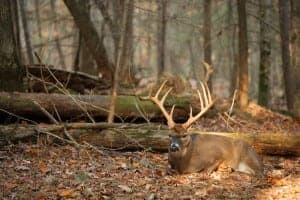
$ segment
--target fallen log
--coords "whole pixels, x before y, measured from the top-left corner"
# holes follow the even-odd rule
[[[82,72],[66,70],[54,68],[53,66],[48,66],[40,64],[41,65],[28,65],[24,66],[29,74],[30,76],[30,81],[31,89],[35,92],[47,92],[45,86],[49,90],[50,83],[55,84],[59,81],[65,88],[71,89],[82,94],[87,90],[91,90],[93,89],[100,90],[109,89],[111,85],[109,82],[96,76],[90,75]]]
[[[68,123],[70,124],[58,125],[22,125],[20,124],[4,126],[0,126],[0,147],[10,142],[14,142],[30,140],[38,138],[39,135],[51,134],[62,138],[66,138],[64,131],[65,129],[78,143],[82,143],[86,142],[92,145],[100,147],[116,149],[128,149],[132,150],[147,149],[157,151],[166,152],[168,144],[168,135],[169,131],[166,126],[154,124],[134,124],[116,123],[112,124],[104,123],[97,123],[93,124],[89,123]],[[264,133],[257,134],[251,133],[229,133],[205,132],[198,130],[192,130],[193,132],[201,134],[215,134],[235,138],[239,138],[248,142],[261,154],[278,155],[285,155],[300,156],[300,134],[294,134]]]
[[[110,100],[110,96],[104,95],[68,95],[56,94],[34,93],[23,93],[13,92],[15,93],[0,92],[0,109],[26,118],[38,120],[36,119],[46,118],[45,114],[37,104],[54,116],[54,117],[67,120],[72,119],[74,120],[89,116],[96,117],[107,117]],[[137,96],[118,96],[116,102],[116,115],[119,119],[126,118],[147,118],[147,119],[164,117],[156,105],[149,101],[141,101]],[[167,109],[171,109],[172,105],[176,103],[176,108],[174,114],[175,119],[181,116],[188,116],[189,108],[191,100],[191,97],[181,97],[179,98],[171,97],[166,100],[165,106]],[[192,104],[196,113],[199,108],[198,104]],[[0,111],[0,116],[4,114],[4,113]]]

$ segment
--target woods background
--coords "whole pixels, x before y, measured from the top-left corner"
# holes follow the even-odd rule
[[[267,0],[262,1],[250,0],[191,0],[187,1],[175,0],[158,0],[154,1],[142,0],[116,0],[112,1],[98,0],[87,0],[83,1],[69,0],[46,0],[16,1],[1,1],[2,13],[8,12],[9,19],[0,30],[7,32],[10,28],[10,18],[14,29],[14,34],[6,34],[2,33],[1,51],[7,54],[9,47],[5,41],[14,41],[16,52],[12,55],[17,55],[18,61],[21,65],[46,64],[57,68],[84,72],[98,77],[109,82],[113,79],[113,72],[118,70],[118,82],[123,87],[142,87],[161,78],[173,76],[177,79],[187,80],[195,86],[200,80],[205,81],[205,70],[203,60],[213,68],[212,78],[208,81],[214,95],[220,98],[231,98],[235,89],[239,90],[240,102],[241,106],[248,104],[248,98],[264,106],[278,110],[289,110],[299,117],[299,70],[299,49],[300,3],[296,0],[287,1],[281,0],[277,1]],[[2,89],[9,91],[12,84],[5,85],[3,80],[19,79],[8,76],[7,72],[12,68],[3,61],[1,68],[2,79],[1,81]],[[118,62],[118,52],[120,69],[115,70]],[[28,84],[25,89],[30,90]],[[14,35],[13,40],[8,39]]]

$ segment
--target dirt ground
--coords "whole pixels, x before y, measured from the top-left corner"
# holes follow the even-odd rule
[[[32,143],[20,143],[0,148],[0,199],[34,199],[38,200],[49,199],[127,199],[145,199],[149,200],[158,199],[289,199],[293,200],[300,199],[300,157],[263,156],[263,160],[266,176],[260,179],[236,172],[231,172],[225,166],[209,175],[202,173],[197,173],[181,175],[166,175],[167,161],[167,154],[144,151],[128,152],[123,152],[106,149],[79,149],[74,146],[53,144],[49,145]],[[208,131],[233,132],[254,132],[263,134],[264,132],[300,134],[300,122],[256,107],[250,107],[247,115],[231,115],[230,120],[224,113],[220,113],[212,119],[204,118],[198,122],[198,127]]]

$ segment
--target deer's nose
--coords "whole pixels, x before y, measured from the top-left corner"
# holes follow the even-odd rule
[[[174,151],[178,151],[179,149],[179,145],[176,143],[171,143],[170,148],[170,150],[174,152]]]

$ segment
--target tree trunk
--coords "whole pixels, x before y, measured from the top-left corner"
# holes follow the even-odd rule
[[[292,11],[292,19],[291,40],[291,48],[292,64],[294,72],[295,79],[294,80],[295,89],[294,96],[293,111],[292,111],[295,116],[300,119],[300,1],[296,0],[292,0],[292,7],[291,5]]]
[[[94,117],[107,117],[111,98],[110,96],[101,95],[70,95],[35,93],[12,93],[0,92],[0,108],[5,111],[31,119],[40,120],[46,119],[46,114],[33,102],[36,102],[43,108],[56,117],[57,117],[57,112],[62,120],[69,119],[77,120],[88,117],[88,115]],[[141,101],[137,96],[118,96],[116,99],[115,115],[117,119],[122,121],[122,118],[146,118],[150,119],[154,117],[164,118],[160,110],[156,105],[149,101]],[[166,109],[171,110],[172,105],[176,104],[176,108],[174,112],[174,119],[178,119],[182,116],[188,116],[190,103],[191,102],[194,112],[199,112],[199,101],[194,100],[190,97],[182,97],[178,98],[172,97],[168,97],[165,104]],[[3,110],[0,115],[4,115]]]
[[[204,47],[204,61],[210,65],[211,67],[212,63],[212,59],[211,56],[212,52],[211,43],[211,0],[205,0],[204,3],[204,10],[203,14],[204,22],[203,32],[204,39],[203,37]],[[211,92],[212,90],[212,78],[210,75],[210,77],[207,81],[208,86]]]
[[[122,55],[124,53],[123,49],[127,47],[123,46],[125,45],[125,27],[127,23],[128,2],[128,0],[124,0],[124,6],[123,11],[122,22],[120,30],[121,36],[119,40],[118,50],[118,54],[116,62],[116,65],[113,78],[113,83],[111,93],[111,102],[110,102],[108,118],[107,119],[108,123],[113,123],[115,114],[116,101],[118,93],[119,83],[119,77],[121,61]]]
[[[9,0],[2,0],[0,3],[0,25],[1,23],[0,32],[0,91],[22,91],[24,88],[23,84],[24,72],[20,66],[18,62],[17,55],[17,50],[16,48],[17,42],[14,37],[14,26],[12,20],[16,15],[12,15],[12,10],[13,6]]]
[[[80,30],[85,41],[93,57],[97,64],[98,70],[103,76],[104,79],[110,80],[112,79],[113,65],[109,60],[107,54],[105,47],[102,40],[99,37],[96,29],[92,23],[90,18],[88,14],[85,12],[84,7],[81,6],[77,1],[73,0],[64,0],[64,2],[73,17],[76,24]]]
[[[167,4],[167,0],[158,0],[158,24],[157,34],[158,32],[157,39],[157,68],[157,74],[158,80],[164,72],[165,68],[165,54],[166,30],[166,20]]]
[[[270,26],[266,25],[270,20],[270,11],[272,4],[271,0],[266,0],[264,1],[259,1],[260,6],[259,11],[260,19],[260,62],[259,67],[260,65],[259,72],[259,86],[258,103],[263,106],[268,107],[269,103],[268,101],[270,97],[270,80],[269,75],[270,77],[271,55],[271,31]]]
[[[22,22],[23,26],[24,36],[26,47],[27,56],[29,64],[33,64],[34,63],[33,56],[33,51],[31,43],[31,39],[29,31],[28,23],[27,22],[26,9],[26,5],[25,0],[20,0],[20,10]]]
[[[237,82],[238,84],[238,70],[239,72],[238,65],[238,58],[236,40],[237,29],[237,25],[234,24],[233,5],[234,2],[230,0],[228,2],[227,0],[228,12],[228,25],[233,25],[232,32],[230,32],[228,38],[231,38],[231,40],[229,44],[230,48],[231,49],[227,52],[230,52],[231,56],[229,60],[230,60],[231,65],[230,70],[231,73],[230,78],[230,94],[232,94],[233,95],[235,91],[238,87]]]
[[[247,26],[246,5],[246,0],[237,0],[238,17],[239,37],[239,63],[239,94],[239,103],[242,108],[245,108],[248,104],[248,92],[249,88],[248,77],[248,47],[247,30]]]
[[[294,93],[294,80],[292,68],[291,63],[290,50],[289,46],[290,36],[289,37],[290,25],[291,21],[290,20],[290,1],[283,0],[279,0],[279,6],[280,24],[281,46],[282,66],[284,74],[285,89],[287,104],[288,110],[292,112],[293,111]]]
[[[84,39],[80,30],[79,29],[78,46],[77,52],[75,60],[75,64],[77,68],[77,71],[80,71],[89,74],[97,76],[98,75],[97,70],[95,67],[94,61],[92,56],[89,51],[88,47]],[[82,7],[84,7],[86,14],[87,12],[90,17],[90,6],[88,1],[83,1],[82,3]]]
[[[59,60],[60,68],[66,68],[65,59],[65,58],[62,47],[61,48],[60,38],[57,36],[55,36],[55,45],[56,47]],[[51,0],[50,2],[52,13],[52,17],[53,15],[54,20],[57,20],[56,5],[56,0]],[[54,23],[54,29],[56,29],[56,23]]]
[[[133,20],[134,4],[134,0],[129,0],[126,6],[127,10],[126,13],[126,23],[124,33],[124,37],[126,38],[124,41],[124,45],[122,49],[122,54],[120,64],[120,72],[121,76],[120,76],[123,83],[125,83],[129,84],[133,82],[133,75],[132,71],[133,69],[131,68],[130,61],[132,61],[133,53]]]
[[[35,0],[34,2],[35,6],[35,14],[37,22],[37,29],[39,38],[39,42],[41,43],[43,42],[42,39],[42,29],[41,25],[40,10],[40,2],[39,0]]]
[[[119,13],[120,12],[118,8],[122,2],[116,0],[110,2],[113,4],[114,12],[114,16],[115,14],[114,21],[112,18],[109,13],[108,7],[103,1],[95,0],[94,1],[94,2],[101,13],[103,18],[104,18],[104,23],[107,24],[111,34],[113,40],[115,58],[116,56],[118,47],[119,37],[119,31],[118,22],[120,19],[119,15],[115,13]]]
[[[22,125],[0,126],[0,147],[11,142],[15,142],[39,138],[37,135],[44,134],[58,136],[62,138],[67,138],[64,134],[64,130],[67,130],[69,134],[79,143],[89,142],[89,144],[106,148],[138,150],[143,149],[148,149],[166,152],[168,148],[169,138],[169,131],[166,126],[163,126],[155,124],[116,124],[98,123],[94,124],[82,123],[69,123],[71,124],[57,125]],[[192,133],[205,134],[210,134],[224,136],[236,139],[239,138],[253,145],[258,152],[263,154],[280,155],[289,155],[300,156],[300,139],[299,135],[290,135],[274,133],[249,134],[247,133],[229,133],[209,132],[205,132],[198,130],[193,130]],[[62,141],[61,139],[53,138]]]
[[[20,32],[19,18],[18,1],[16,0],[12,0],[10,4],[11,6],[11,16],[13,27],[14,42],[16,47],[15,46],[17,57],[17,64],[18,62],[21,66],[24,62],[22,52]]]

